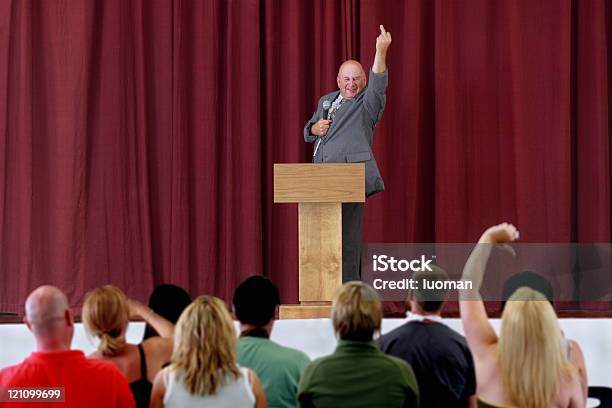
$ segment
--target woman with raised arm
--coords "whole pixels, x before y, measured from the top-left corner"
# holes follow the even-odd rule
[[[564,338],[555,313],[551,305],[541,293],[526,287],[519,288],[510,298],[502,315],[500,335],[496,334],[488,319],[484,303],[480,297],[479,292],[489,256],[495,244],[504,244],[518,239],[519,233],[513,225],[504,223],[489,228],[484,232],[465,265],[462,279],[473,283],[473,289],[460,292],[460,312],[466,337],[474,358],[476,370],[478,407],[519,407],[523,408],[584,407],[587,397],[586,374],[583,357],[576,343],[567,343]]]
[[[82,312],[82,318],[86,331],[100,340],[97,350],[88,357],[92,358],[106,360],[115,364],[126,377],[136,401],[137,407],[149,407],[153,379],[164,364],[170,361],[173,344],[174,325],[144,305],[134,300],[129,300],[119,288],[109,285],[92,290],[86,296]],[[161,337],[154,337],[144,340],[138,345],[126,343],[125,335],[130,317],[141,317],[159,333]]]
[[[226,305],[218,298],[203,295],[197,298],[181,315],[177,323],[174,347],[171,364],[159,372],[155,379],[151,399],[151,408],[166,407],[188,408],[195,407],[238,408],[266,408],[267,404],[263,387],[257,375],[251,370],[238,366],[236,361],[237,347],[237,333]]]

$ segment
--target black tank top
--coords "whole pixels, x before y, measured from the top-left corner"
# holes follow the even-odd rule
[[[152,384],[147,378],[147,367],[144,352],[142,346],[142,344],[138,344],[138,348],[140,357],[140,361],[141,375],[139,379],[129,384],[131,390],[135,400],[137,408],[148,408],[150,400],[152,388]]]

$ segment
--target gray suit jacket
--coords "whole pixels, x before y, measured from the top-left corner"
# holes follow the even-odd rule
[[[338,97],[339,91],[325,95],[319,100],[317,109],[304,128],[304,138],[306,142],[315,142],[316,154],[313,158],[313,163],[352,163],[365,162],[366,195],[369,196],[384,189],[384,184],[375,160],[371,146],[373,141],[373,130],[380,119],[385,106],[386,98],[385,94],[388,82],[388,76],[387,71],[381,74],[377,74],[371,71],[369,77],[369,84],[361,93],[351,100],[343,103],[338,110],[326,137],[320,138],[311,134],[310,129],[323,115],[322,103],[326,100],[332,102]]]

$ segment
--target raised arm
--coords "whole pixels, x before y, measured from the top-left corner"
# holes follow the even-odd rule
[[[131,318],[139,317],[143,319],[153,327],[162,338],[172,338],[174,334],[174,326],[171,322],[154,312],[153,310],[136,300],[130,299],[128,301]]]
[[[488,347],[497,342],[497,336],[488,319],[484,303],[480,297],[479,290],[482,283],[486,267],[493,245],[511,242],[519,238],[519,231],[511,224],[503,223],[487,229],[483,234],[467,260],[463,271],[462,280],[471,282],[473,289],[460,291],[460,313],[466,337],[476,359],[482,358]]]
[[[392,41],[390,32],[387,32],[383,26],[384,25],[380,25],[380,34],[376,40],[376,51],[372,68],[372,71],[375,73],[380,74],[385,72],[387,68],[386,63],[386,57],[388,48]]]

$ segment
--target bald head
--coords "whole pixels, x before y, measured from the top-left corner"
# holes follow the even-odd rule
[[[343,98],[348,99],[352,99],[360,93],[365,87],[367,83],[367,79],[362,66],[358,61],[352,60],[346,60],[340,67],[338,73],[337,81],[340,92]]]
[[[341,65],[338,72],[338,76],[342,76],[341,75],[348,70],[354,71],[353,70],[359,71],[364,75],[364,71],[362,66],[358,61],[350,59],[351,60],[344,61]]]
[[[70,328],[70,338],[72,334],[72,316],[70,313],[67,299],[64,293],[57,288],[52,286],[41,286],[33,291],[28,297],[25,304],[25,320],[29,327],[37,338],[42,337],[66,337],[66,329]]]

